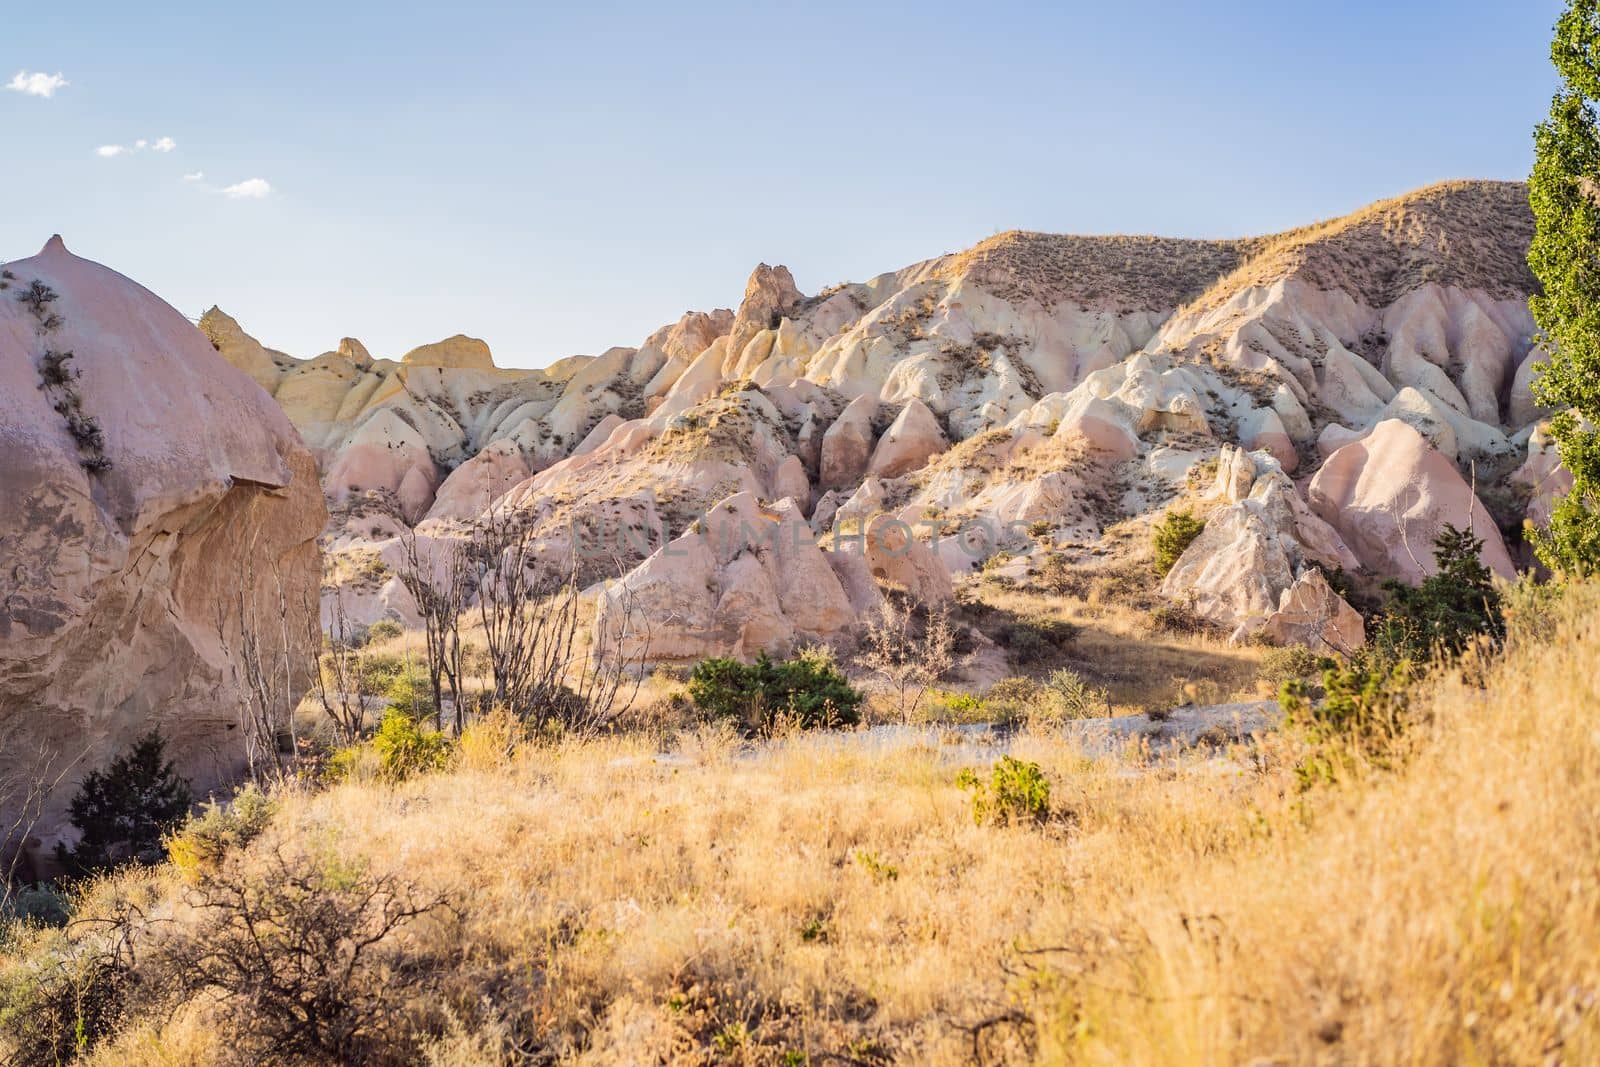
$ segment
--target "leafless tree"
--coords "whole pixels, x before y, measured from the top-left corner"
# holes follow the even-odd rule
[[[263,590],[257,579],[253,553],[243,553],[245,564],[232,605],[219,601],[216,614],[216,631],[229,666],[229,683],[235,695],[247,769],[253,781],[264,784],[281,778],[285,770],[279,746],[279,735],[287,731],[293,751],[299,751],[292,709],[302,694],[295,683],[294,654],[296,631],[289,595],[277,560],[271,562],[271,589]]]
[[[357,741],[365,728],[368,702],[375,697],[355,626],[349,620],[344,605],[342,588],[336,588],[333,597],[326,650],[320,656],[314,676],[314,688],[317,698],[340,740],[347,744]],[[304,611],[314,648],[322,643],[323,636],[318,611],[309,603]]]
[[[400,534],[402,555],[399,577],[416,604],[423,622],[427,669],[435,710],[435,729],[442,729],[446,693],[453,709],[453,729],[458,735],[464,726],[466,695],[463,688],[464,651],[460,633],[460,621],[472,590],[472,572],[466,546],[443,540],[435,541],[428,551],[420,551],[415,531],[407,529]]]
[[[50,798],[68,775],[88,753],[87,745],[70,758],[41,740],[7,736],[0,744],[0,751],[5,754],[4,769],[0,771],[0,837],[0,910],[10,904],[19,884],[19,875],[25,881],[37,880],[38,872],[33,869],[28,854],[29,842]]]
[[[892,591],[867,621],[863,648],[857,655],[857,661],[879,679],[882,689],[889,694],[898,718],[905,723],[911,722],[930,688],[948,673],[954,662],[954,633],[950,625],[947,608],[925,609],[919,630],[917,612]]]
[[[612,615],[616,623],[586,642],[579,574],[582,568],[575,550],[555,559],[535,539],[531,528],[513,510],[488,508],[474,524],[467,553],[475,567],[478,620],[483,628],[489,674],[485,704],[508,710],[541,730],[555,723],[568,733],[591,733],[607,725],[638,691],[647,641],[640,639],[645,623],[641,613],[633,610],[631,594],[619,594],[623,611]]]
[[[361,865],[337,863],[280,845],[248,863],[231,862],[204,876],[188,897],[197,919],[190,928],[164,940],[154,949],[151,972],[170,976],[176,992],[211,995],[251,1062],[409,1063],[412,1052],[405,1013],[406,1003],[427,982],[427,970],[418,959],[400,959],[394,946],[404,927],[448,904],[442,896],[426,894],[392,874],[374,872]]]

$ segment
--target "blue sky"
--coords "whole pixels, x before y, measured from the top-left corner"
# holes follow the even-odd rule
[[[133,276],[191,315],[217,302],[266,343],[306,357],[355,335],[386,357],[458,331],[486,338],[502,365],[538,366],[568,354],[633,343],[685,310],[734,305],[755,262],[787,263],[806,292],[968,246],[1001,229],[1229,236],[1287,229],[1446,177],[1523,178],[1531,162],[1530,134],[1555,88],[1547,48],[1560,0],[1218,1],[814,3],[361,4],[288,0],[271,5],[79,3],[35,6],[0,31],[0,86],[18,72],[65,77],[51,95],[0,89],[5,210],[0,212],[0,260],[30,255],[57,230],[74,250]]]

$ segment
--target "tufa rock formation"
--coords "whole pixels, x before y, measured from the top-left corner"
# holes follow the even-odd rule
[[[283,413],[248,375],[228,364],[183,316],[141,286],[100,265],[74,257],[57,236],[35,257],[6,264],[0,304],[0,563],[0,825],[32,827],[32,844],[48,846],[64,832],[66,805],[83,773],[100,767],[153,727],[161,731],[180,770],[203,789],[236,773],[243,760],[236,683],[243,664],[238,629],[241,608],[262,612],[262,652],[273,669],[292,675],[278,700],[297,700],[309,676],[316,637],[312,627],[320,574],[317,536],[327,522],[313,459]],[[234,327],[227,341],[263,378],[280,358],[257,347]],[[30,787],[54,783],[41,797]],[[280,594],[288,614],[279,624]]]
[[[947,584],[1004,550],[1021,574],[1047,556],[1084,573],[1115,563],[1170,506],[1215,512],[1201,551],[1162,587],[1224,627],[1300,640],[1319,611],[1349,636],[1348,618],[1312,575],[1343,567],[1357,580],[1416,579],[1431,566],[1431,537],[1443,522],[1473,522],[1497,571],[1529,557],[1499,534],[1547,511],[1563,484],[1530,400],[1533,325],[1525,303],[1534,283],[1523,261],[1533,228],[1523,185],[1457,182],[1431,186],[1343,217],[1275,236],[1218,242],[1006,232],[969,249],[805,297],[783,267],[758,266],[736,311],[691,312],[632,347],[563,360],[542,371],[498,370],[477,344],[456,338],[398,362],[371,358],[354,342],[302,363],[257,344],[215,309],[202,322],[223,354],[275,395],[317,455],[333,519],[323,537],[333,554],[373,554],[402,528],[448,538],[490,505],[514,509],[552,551],[571,547],[573,527],[626,533],[584,572],[588,581],[623,579],[720,502],[745,494],[767,508],[786,498],[820,538],[888,520],[911,529],[918,548],[869,561],[868,572],[942,596]],[[748,651],[748,633],[786,634],[775,618],[751,631],[718,621],[708,648]],[[371,610],[404,617],[404,605],[371,587],[358,598]],[[1203,466],[1228,463],[1239,487],[1216,496]],[[719,562],[715,584],[759,581],[750,563],[728,574]]]

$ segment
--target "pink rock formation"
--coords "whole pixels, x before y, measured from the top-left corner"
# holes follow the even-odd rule
[[[1446,522],[1471,530],[1484,541],[1483,562],[1502,576],[1514,577],[1514,567],[1496,525],[1454,464],[1405,422],[1392,418],[1378,424],[1366,438],[1344,446],[1330,456],[1309,484],[1308,499],[1316,513],[1337,529],[1364,565],[1379,574],[1415,584],[1434,572],[1433,542]]]
[[[1335,652],[1348,655],[1365,645],[1365,631],[1362,616],[1333,590],[1320,570],[1310,569],[1281,594],[1277,609],[1268,616],[1260,632],[1263,637],[1279,645],[1303,645],[1317,652]]]
[[[933,456],[948,448],[949,443],[937,419],[922,401],[913,398],[907,403],[879,441],[871,457],[868,469],[871,474],[880,478],[895,478],[919,469]]]
[[[876,396],[863,394],[851,402],[823,435],[820,458],[819,486],[824,489],[843,489],[858,482],[867,469],[873,446],[872,420],[878,408]]]
[[[240,601],[273,620],[261,632],[269,662],[304,684],[310,665],[320,567],[315,539],[326,519],[313,460],[283,413],[254,381],[227,363],[182,315],[128,278],[72,254],[54,237],[37,257],[12,263],[0,305],[0,554],[0,782],[65,772],[33,827],[35,843],[48,846],[65,831],[64,808],[84,772],[100,767],[153,727],[161,730],[180,770],[203,789],[235,773],[243,758],[235,676],[242,668],[237,630]],[[17,797],[0,794],[0,826],[20,816]],[[281,629],[275,612],[281,590],[290,614]],[[302,689],[286,684],[280,701],[298,699]]]

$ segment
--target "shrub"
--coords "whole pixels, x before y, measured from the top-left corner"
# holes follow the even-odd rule
[[[7,1067],[51,1067],[75,1061],[115,1034],[126,1021],[137,977],[132,952],[121,936],[123,924],[97,925],[83,930],[48,930],[27,945],[28,953],[0,961],[0,1049],[5,1050]]]
[[[1409,660],[1388,661],[1379,653],[1367,653],[1345,664],[1325,660],[1322,678],[1325,698],[1314,702],[1309,686],[1303,681],[1285,681],[1279,697],[1287,728],[1298,729],[1312,748],[1297,766],[1296,775],[1302,790],[1318,783],[1332,783],[1347,777],[1361,762],[1386,768],[1408,723],[1410,690],[1415,676]]]
[[[405,663],[399,656],[391,654],[369,654],[363,656],[360,666],[362,677],[362,687],[365,691],[379,693],[385,692],[388,688],[406,669]]]
[[[1041,685],[1034,679],[1023,676],[1013,676],[996,681],[985,693],[983,703],[990,720],[997,722],[1017,722],[1028,718],[1033,712],[1042,691]]]
[[[1035,717],[1047,722],[1096,717],[1106,714],[1109,709],[1109,693],[1104,689],[1093,685],[1076,671],[1064,668],[1052,672],[1045,680],[1042,689],[1043,700],[1036,702],[1040,712]]]
[[[1004,624],[997,633],[998,643],[1007,650],[1013,661],[1019,664],[1026,664],[1069,650],[1080,631],[1078,627],[1065,621],[1039,616],[1029,616]]]
[[[48,388],[60,388],[68,386],[79,376],[77,371],[68,365],[75,355],[70,351],[49,350],[41,357],[39,371],[42,383]]]
[[[191,997],[203,995],[212,1002],[243,1062],[400,1064],[415,1062],[415,1036],[405,1008],[420,993],[432,970],[423,959],[402,959],[394,949],[396,935],[414,921],[442,906],[442,898],[426,896],[394,876],[375,874],[364,861],[340,858],[329,851],[291,852],[282,846],[259,855],[231,857],[218,871],[206,873],[190,892],[188,903],[196,918],[156,945],[148,967]]]
[[[948,611],[943,608],[925,611],[919,630],[913,611],[887,597],[878,611],[867,619],[862,649],[856,661],[873,673],[893,701],[895,718],[903,723],[915,719],[929,689],[953,667],[957,635],[949,624]]]
[[[997,571],[1015,558],[1014,554],[1007,550],[999,550],[985,559],[981,566],[981,571],[986,574]]]
[[[860,693],[853,688],[825,651],[809,650],[790,660],[776,664],[763,651],[751,665],[728,658],[707,659],[695,667],[688,684],[689,695],[700,712],[719,719],[735,721],[747,735],[769,727],[776,715],[787,715],[803,728],[853,724],[859,720]]]
[[[365,640],[368,644],[380,641],[391,640],[403,635],[404,629],[400,623],[390,619],[379,619],[366,628]]]
[[[1481,562],[1482,539],[1447,523],[1434,542],[1436,573],[1414,588],[1392,580],[1384,584],[1391,596],[1379,624],[1376,643],[1397,658],[1411,658],[1422,662],[1437,655],[1457,656],[1469,642],[1482,636],[1496,642],[1505,635],[1500,594],[1493,584],[1491,571]]]
[[[1205,522],[1186,510],[1169,511],[1153,531],[1154,567],[1157,574],[1164,577],[1168,574],[1186,549],[1204,530]]]
[[[1057,596],[1083,596],[1089,587],[1088,579],[1075,569],[1063,552],[1053,551],[1045,554],[1039,565],[1039,580],[1046,590]]]
[[[186,817],[193,802],[187,780],[177,777],[172,764],[164,759],[164,739],[154,730],[138,739],[129,752],[114,759],[104,771],[89,772],[70,804],[69,817],[81,836],[74,850],[58,844],[56,850],[57,859],[71,875],[85,875],[126,862],[153,864],[164,859],[163,836]]]
[[[1290,646],[1270,649],[1262,655],[1260,670],[1260,678],[1272,686],[1274,690],[1279,690],[1285,682],[1303,680],[1314,676],[1319,672],[1321,662],[1318,656],[1305,646]]]
[[[391,707],[385,714],[370,744],[378,758],[382,777],[390,782],[399,782],[417,774],[442,769],[448,761],[450,749],[449,739],[442,733],[422,730],[417,719],[398,707]]]
[[[243,847],[260,835],[268,826],[276,809],[274,801],[251,782],[239,791],[229,803],[209,802],[167,841],[167,857],[187,881],[193,882],[205,872],[216,869],[229,853]]]
[[[931,717],[936,721],[960,723],[972,723],[985,721],[988,713],[986,702],[974,694],[957,692],[943,694],[937,697]]]
[[[1150,611],[1151,626],[1158,632],[1187,635],[1204,633],[1213,629],[1213,625],[1196,611],[1190,603],[1161,603]]]
[[[971,792],[974,821],[979,825],[992,824],[1008,825],[1044,822],[1050,815],[1050,785],[1038,764],[1004,756],[992,766],[989,782],[985,783],[970,769],[963,770],[957,779],[957,785]]]
[[[437,711],[434,701],[431,682],[426,672],[420,667],[407,665],[392,677],[384,690],[384,697],[390,709],[398,710],[414,721],[434,717]]]
[[[59,887],[44,882],[31,884],[24,883],[10,887],[0,900],[0,947],[3,947],[7,928],[12,924],[27,924],[59,927],[65,925],[71,914],[70,901]]]

